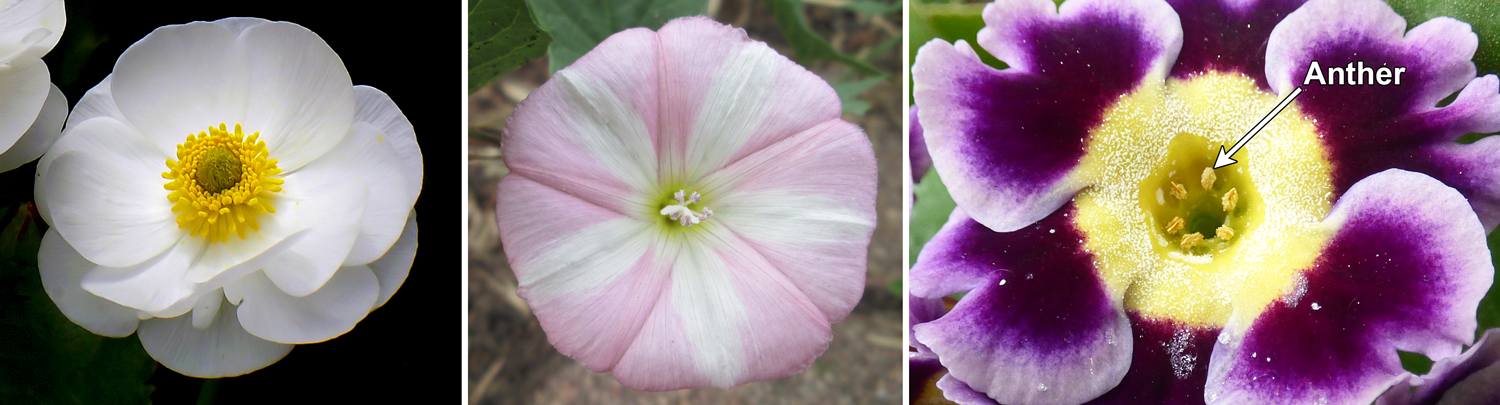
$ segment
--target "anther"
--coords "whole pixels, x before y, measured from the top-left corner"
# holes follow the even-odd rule
[[[1234,188],[1232,188],[1226,192],[1222,199],[1222,204],[1224,211],[1228,212],[1233,210],[1236,206],[1237,200],[1237,190]]]
[[[1171,187],[1170,191],[1173,196],[1179,200],[1185,200],[1187,197],[1187,192],[1186,188],[1182,185],[1174,182],[1170,182]]]
[[[1221,226],[1216,229],[1216,237],[1219,239],[1226,240],[1231,239],[1234,235],[1233,229],[1227,226]]]
[[[1181,247],[1186,248],[1191,248],[1196,245],[1203,240],[1202,234],[1196,232],[1191,234],[1185,235],[1182,239],[1180,243]]]
[[[1165,229],[1169,235],[1176,234],[1177,232],[1185,227],[1185,222],[1182,218],[1178,217],[1174,217],[1167,225]]]
[[[1201,182],[1204,190],[1210,190],[1212,186],[1216,179],[1216,175],[1211,167],[1206,167],[1203,172],[1201,178]]]
[[[686,195],[686,191],[680,190],[673,194],[673,198],[677,201],[677,204],[668,205],[661,210],[659,214],[666,215],[672,220],[678,221],[681,226],[693,226],[712,216],[713,212],[705,207],[701,213],[688,208],[688,204],[695,204],[701,202],[701,195],[695,191],[690,195]]]

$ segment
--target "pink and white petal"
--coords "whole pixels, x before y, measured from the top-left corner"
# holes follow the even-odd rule
[[[237,313],[242,327],[251,334],[269,341],[290,344],[314,343],[328,340],[348,332],[371,311],[380,293],[379,282],[367,266],[344,266],[317,291],[304,297],[297,297],[286,294],[261,273],[253,273],[225,287],[241,290],[235,294],[241,298]]]
[[[20,57],[30,57],[39,58],[47,53],[56,45],[62,34],[66,25],[66,18],[63,0],[17,0],[4,5],[4,9],[0,11],[0,63]]]
[[[722,388],[783,377],[801,372],[826,348],[832,337],[828,320],[797,287],[743,241],[722,226],[711,221],[698,225],[704,227],[699,234],[675,242],[681,244],[677,256],[670,260],[670,284],[659,296],[644,327],[612,373],[625,386],[644,391],[659,391],[708,386]]]
[[[379,281],[380,293],[374,305],[375,309],[384,305],[406,280],[414,260],[418,244],[417,236],[418,232],[416,217],[416,212],[413,208],[401,236],[381,258],[372,262],[367,265]]]
[[[1391,169],[1356,183],[1338,202],[1324,223],[1333,235],[1313,265],[1301,273],[1306,279],[1306,293],[1270,303],[1243,331],[1230,331],[1215,347],[1205,394],[1210,403],[1366,404],[1406,376],[1395,350],[1417,352],[1439,359],[1459,354],[1462,345],[1472,342],[1476,321],[1476,307],[1492,282],[1494,272],[1484,240],[1484,230],[1459,192],[1426,175]]]
[[[981,223],[999,231],[1014,231],[1046,216],[1065,203],[1077,191],[1089,184],[1089,180],[1075,170],[1084,156],[1090,129],[1102,121],[1104,111],[1139,85],[1164,79],[1183,42],[1176,15],[1166,3],[1142,1],[1071,1],[1064,4],[1060,14],[1050,0],[1005,0],[987,5],[983,15],[988,26],[979,32],[979,44],[1011,66],[1003,71],[985,66],[966,44],[951,45],[941,41],[930,42],[919,50],[913,69],[914,94],[929,153],[958,205]]]
[[[1119,383],[1131,365],[1131,325],[1120,305],[1121,295],[1109,291],[1095,269],[1093,257],[1076,242],[1083,237],[1071,222],[1069,206],[1035,224],[1014,232],[997,233],[956,210],[949,222],[923,249],[909,276],[909,292],[916,297],[937,298],[959,292],[968,292],[949,313],[936,320],[914,326],[916,339],[936,353],[952,377],[1004,404],[1042,404],[1081,403],[1104,394]]]
[[[96,334],[114,337],[123,337],[135,332],[139,321],[138,310],[123,306],[84,290],[82,284],[83,276],[99,266],[80,256],[57,232],[52,231],[43,236],[38,257],[38,264],[44,289],[61,312],[71,321]]]
[[[384,140],[389,141],[396,150],[402,163],[401,167],[410,195],[415,196],[419,195],[423,184],[424,166],[421,151],[415,136],[413,127],[399,107],[393,102],[387,94],[373,87],[361,85],[354,87],[354,91],[356,107],[355,122],[365,122],[380,129],[385,136]]]
[[[0,152],[0,172],[8,171],[36,159],[45,153],[57,140],[61,135],[64,122],[68,114],[66,96],[54,85],[51,89],[42,109],[31,126],[9,149]]]
[[[69,137],[88,146],[67,152],[53,160],[46,176],[37,180],[45,185],[39,189],[38,204],[45,205],[51,217],[51,223],[73,247],[92,262],[107,266],[120,267],[134,265],[162,252],[185,235],[178,227],[161,177],[167,158],[124,124],[107,117],[88,121],[71,131]]]
[[[279,255],[271,256],[262,269],[268,278],[285,293],[297,297],[304,297],[322,288],[346,261],[360,236],[361,223],[369,207],[383,203],[371,198],[367,186],[358,182],[325,184],[321,186],[309,185],[298,191],[289,181],[284,185],[288,193],[288,208],[275,212],[277,227],[283,229],[306,227],[306,236]],[[214,244],[206,254],[219,254],[215,247],[223,244]],[[237,252],[248,257],[251,252]]]
[[[850,312],[863,294],[868,245],[875,226],[876,163],[869,140],[859,128],[844,121],[834,120],[816,126],[745,157],[705,179],[704,206],[714,210],[713,219],[743,238],[817,305],[830,322],[839,322]]]
[[[531,93],[508,120],[502,144],[502,156],[510,172],[576,196],[592,204],[622,213],[637,214],[655,203],[639,196],[655,188],[657,177],[657,134],[659,61],[657,34],[645,29],[631,29],[614,34],[570,66],[557,72],[553,78]]]
[[[743,30],[703,17],[688,17],[669,21],[660,31],[662,67],[661,90],[662,172],[667,178],[694,179],[711,173],[749,155],[821,123],[839,118],[842,103],[826,81],[768,47],[765,43],[751,40]]]
[[[408,183],[403,159],[398,153],[393,142],[388,142],[381,128],[362,122],[354,124],[352,133],[326,154],[298,170],[284,175],[286,192],[289,198],[305,201],[321,198],[363,203],[363,217],[357,225],[357,239],[343,265],[363,265],[380,258],[400,236],[408,215],[417,197]],[[348,183],[360,183],[367,186],[368,195],[367,199],[357,199],[350,195],[319,192]]]
[[[1184,38],[1183,46],[1172,69],[1172,77],[1182,79],[1213,71],[1241,73],[1253,79],[1265,90],[1271,89],[1266,78],[1266,47],[1273,29],[1289,14],[1304,4],[1308,0],[1167,0],[1179,16]]]
[[[498,187],[496,213],[503,246],[519,282],[518,293],[531,307],[551,343],[562,353],[577,360],[590,370],[602,372],[615,367],[643,325],[670,273],[662,254],[655,246],[664,238],[651,229],[651,225],[594,205],[521,176],[512,174],[503,177]]]
[[[265,22],[246,27],[239,34],[235,46],[244,53],[249,86],[243,119],[245,129],[259,132],[282,170],[293,172],[331,150],[348,134],[356,109],[351,79],[338,55],[315,33],[297,24],[286,22]]]
[[[22,137],[37,119],[51,91],[49,68],[37,57],[27,57],[10,61],[8,69],[0,70],[0,152],[8,149]]]
[[[160,150],[173,152],[188,134],[196,134],[220,123],[242,123],[248,106],[250,88],[247,56],[237,42],[237,34],[219,23],[194,22],[188,24],[159,27],[126,49],[117,61],[110,80],[110,92],[125,122],[137,129]],[[259,130],[250,126],[249,131]]]
[[[1204,387],[1208,374],[1211,354],[1220,331],[1216,328],[1195,327],[1170,321],[1146,318],[1130,312],[1134,343],[1130,370],[1116,387],[1098,398],[1088,402],[1087,405],[1124,405],[1147,404],[1174,405],[1204,405]]]
[[[1303,114],[1313,119],[1331,163],[1335,195],[1342,194],[1357,181],[1391,167],[1428,174],[1455,188],[1469,198],[1489,228],[1500,222],[1491,187],[1500,180],[1492,170],[1464,171],[1465,161],[1434,149],[1454,149],[1447,146],[1463,134],[1500,132],[1500,96],[1497,92],[1497,80],[1491,77],[1476,79],[1473,58],[1479,42],[1468,24],[1445,16],[1430,20],[1404,33],[1407,22],[1380,0],[1313,0],[1286,18],[1273,32],[1267,50],[1267,74],[1273,89],[1284,95],[1297,85],[1305,89],[1296,101]],[[1345,63],[1361,62],[1370,69],[1405,67],[1399,86],[1303,84],[1312,60],[1319,61],[1323,68],[1338,67]],[[1457,101],[1438,109],[1438,102],[1461,90]],[[1486,149],[1478,154],[1495,154],[1495,149]]]
[[[207,328],[195,328],[192,316],[180,316],[172,318],[154,318],[141,321],[137,334],[146,352],[167,368],[185,375],[202,378],[216,378],[242,375],[265,367],[278,361],[289,353],[293,345],[271,342],[252,335],[240,326],[235,306],[222,302]]]

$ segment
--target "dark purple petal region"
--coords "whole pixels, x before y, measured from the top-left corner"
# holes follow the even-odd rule
[[[1423,174],[1390,169],[1355,184],[1338,202],[1325,224],[1338,228],[1310,269],[1304,269],[1305,291],[1299,297],[1295,291],[1268,305],[1250,325],[1241,340],[1224,338],[1215,349],[1207,396],[1211,403],[1366,404],[1405,376],[1395,350],[1419,352],[1438,359],[1453,355],[1474,336],[1476,306],[1492,281],[1493,269],[1484,240],[1484,231],[1462,197],[1454,190]]]
[[[1133,326],[1134,344],[1130,369],[1118,386],[1102,396],[1087,403],[1091,405],[1133,405],[1137,404],[1184,405],[1204,405],[1204,386],[1208,375],[1209,361],[1219,329],[1184,325],[1168,320],[1158,320],[1145,318],[1135,313],[1130,313],[1130,319]]]
[[[1405,33],[1405,21],[1379,0],[1315,0],[1288,16],[1272,33],[1267,53],[1267,75],[1275,92],[1286,94],[1299,85],[1304,90],[1295,103],[1304,115],[1313,120],[1332,164],[1335,194],[1342,194],[1358,180],[1386,169],[1395,168],[1426,173],[1455,188],[1469,198],[1482,197],[1474,206],[1490,229],[1500,220],[1500,190],[1500,172],[1484,165],[1489,159],[1480,159],[1500,152],[1495,144],[1459,146],[1452,142],[1464,134],[1500,132],[1500,97],[1492,77],[1475,78],[1475,67],[1471,60],[1479,41],[1468,24],[1449,18],[1432,19]],[[1399,84],[1378,85],[1370,83],[1380,68],[1401,69]],[[1312,61],[1317,61],[1325,82],[1308,81]],[[1440,101],[1463,89],[1455,102],[1437,109]],[[1359,77],[1359,85],[1352,85],[1351,75]],[[1335,67],[1347,73],[1336,74],[1328,70]]]
[[[1037,223],[1014,232],[994,232],[956,210],[950,221],[924,249],[911,272],[910,291],[915,297],[939,297],[962,291],[969,291],[950,312],[936,320],[914,326],[916,339],[936,353],[953,377],[1005,404],[1082,403],[1104,393],[1117,384],[1130,365],[1130,323],[1096,272],[1092,255],[1082,250],[1082,236],[1071,223],[1072,207],[1068,206]]]
[[[1269,91],[1270,87],[1265,77],[1265,60],[1267,43],[1273,28],[1284,18],[1308,0],[1262,0],[1240,1],[1216,0],[1168,0],[1179,16],[1183,32],[1183,47],[1172,69],[1172,77],[1185,79],[1193,75],[1212,71],[1235,72],[1254,78],[1261,88]]]
[[[1060,15],[1053,12],[1051,0],[1009,0],[987,5],[984,14],[987,25],[979,34],[979,43],[1011,66],[1001,71],[984,65],[966,42],[955,45],[935,40],[920,49],[913,71],[914,93],[929,153],[958,205],[983,224],[1008,232],[1040,219],[1057,208],[1086,184],[1067,177],[1084,155],[1089,130],[1099,124],[1105,110],[1154,71],[1164,74],[1182,40],[1174,15],[1166,4],[1137,1],[1110,2],[1081,0],[1064,4]]]

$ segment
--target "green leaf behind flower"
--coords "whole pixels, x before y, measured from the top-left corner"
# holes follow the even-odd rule
[[[913,185],[913,191],[916,200],[912,206],[911,221],[909,228],[910,244],[909,265],[914,264],[922,247],[936,234],[947,221],[952,211],[956,208],[956,204],[949,194],[946,187],[938,175],[936,170],[929,170],[920,183]]]
[[[37,264],[37,252],[44,229],[39,216],[32,205],[10,205],[0,209],[0,346],[5,349],[0,351],[0,403],[51,404],[148,404],[153,387],[146,384],[157,364],[144,350],[134,335],[124,338],[109,338],[96,335],[70,321],[59,310],[43,289]]]
[[[865,62],[843,53],[834,48],[830,43],[815,32],[807,24],[802,11],[802,4],[800,0],[768,0],[775,20],[788,44],[792,46],[797,59],[805,65],[809,62],[817,60],[826,60],[842,63],[862,72],[870,74],[885,74],[881,70]]]
[[[611,35],[629,28],[644,27],[656,31],[668,21],[680,17],[707,14],[707,0],[542,0],[533,2],[532,6],[542,27],[555,39],[548,48],[548,72],[554,72],[568,66]]]
[[[1407,21],[1408,29],[1438,17],[1451,17],[1470,24],[1473,31],[1479,37],[1479,46],[1473,60],[1477,67],[1480,75],[1500,72],[1500,5],[1495,4],[1493,0],[1387,0],[1388,4]]]
[[[871,107],[870,103],[862,98],[861,94],[872,87],[887,79],[887,76],[881,75],[855,81],[831,83],[832,88],[834,89],[841,101],[843,111],[859,115],[865,114]]]
[[[467,89],[471,93],[488,84],[500,76],[519,67],[527,61],[542,56],[553,39],[547,32],[541,30],[533,17],[529,7],[524,0],[469,0],[468,63],[469,84]]]

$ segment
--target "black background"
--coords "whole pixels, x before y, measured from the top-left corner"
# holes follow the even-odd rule
[[[349,333],[323,343],[296,346],[283,360],[247,375],[219,380],[214,403],[305,403],[309,402],[442,403],[461,398],[461,295],[461,204],[458,200],[460,150],[462,97],[463,5],[449,2],[277,2],[155,1],[147,2],[67,0],[67,27],[57,47],[44,58],[54,81],[67,96],[70,108],[90,89],[110,73],[117,58],[126,48],[159,26],[240,16],[297,23],[319,34],[342,59],[355,85],[369,85],[388,93],[413,124],[424,158],[425,184],[416,205],[420,237],[418,252],[408,279],[386,305],[372,312]],[[157,404],[196,403],[203,380],[185,377],[159,365],[149,382],[157,387],[152,399]],[[11,173],[35,173],[34,162]],[[30,199],[30,189],[10,198]],[[90,52],[85,51],[91,42],[99,45]]]

